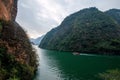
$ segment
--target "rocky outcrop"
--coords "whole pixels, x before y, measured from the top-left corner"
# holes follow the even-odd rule
[[[0,0],[0,19],[7,21],[15,20],[17,12],[17,0]]]

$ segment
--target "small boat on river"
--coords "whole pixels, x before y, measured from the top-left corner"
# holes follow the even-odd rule
[[[80,55],[80,53],[78,52],[74,52],[71,54],[76,55]]]

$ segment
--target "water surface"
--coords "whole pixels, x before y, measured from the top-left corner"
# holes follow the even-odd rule
[[[40,65],[39,65],[35,80],[99,80],[98,78],[98,74],[102,72],[105,72],[106,70],[119,68],[120,70],[120,57],[118,56],[108,56],[92,55],[83,54],[79,55],[74,55],[70,52],[62,52],[46,50],[35,47],[37,50],[38,55],[39,57],[39,61]]]

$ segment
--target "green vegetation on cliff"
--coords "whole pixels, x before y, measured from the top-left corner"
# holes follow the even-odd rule
[[[47,33],[41,42],[41,43],[39,46],[39,47],[47,49],[57,50],[62,51],[76,51],[81,52],[94,53],[107,54],[112,55],[110,54],[120,55],[120,26],[117,20],[110,15],[105,12],[102,12],[97,9],[97,8],[91,7],[93,8],[89,8],[81,10],[80,11],[73,14],[65,18],[61,25],[53,29]]]
[[[0,25],[0,34],[1,32],[0,41],[0,80],[32,80],[34,76],[35,72],[37,68],[37,63],[35,51],[33,49],[30,43],[26,34],[22,28],[15,22],[8,22],[2,21]]]
[[[36,70],[37,70],[37,57],[35,52],[28,38],[28,37],[25,32],[17,22],[15,22],[16,17],[17,13],[17,4],[18,0],[0,0],[0,80],[33,80],[34,75]]]

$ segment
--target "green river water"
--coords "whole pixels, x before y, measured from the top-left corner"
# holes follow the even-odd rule
[[[39,65],[38,70],[36,75],[35,80],[100,80],[98,76],[98,74],[107,71],[105,70],[115,69],[117,69],[115,68],[120,69],[120,56],[108,56],[98,55],[94,55],[90,54],[90,55],[85,54],[77,55],[73,55],[72,52],[63,52],[53,51],[41,49],[37,47],[35,47],[37,51],[39,58],[38,57],[39,62]]]

